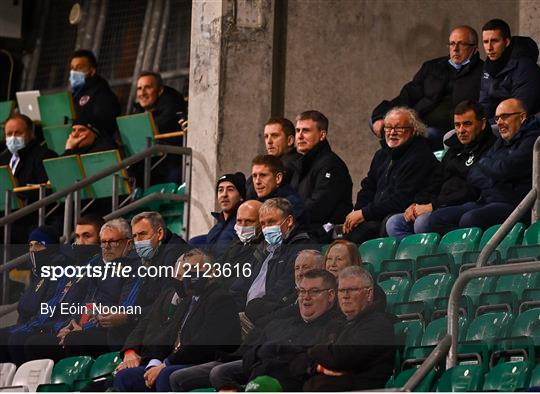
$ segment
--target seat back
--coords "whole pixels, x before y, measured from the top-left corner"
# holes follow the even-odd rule
[[[540,275],[533,273],[521,273],[523,274],[506,275],[500,276],[497,281],[495,289],[495,292],[510,292],[515,294],[519,301],[522,297],[523,293],[525,289],[536,288],[540,287]]]
[[[442,297],[447,297],[449,294],[455,279],[452,275],[443,273],[434,273],[422,277],[415,282],[412,287],[409,294],[409,301],[432,301],[437,298]]]
[[[470,324],[467,330],[466,341],[489,341],[498,338],[506,337],[511,325],[513,318],[512,313],[500,311],[502,312],[490,312],[477,316]]]
[[[439,380],[436,385],[435,391],[440,392],[459,392],[480,391],[483,385],[483,373],[481,365],[456,365],[456,366],[445,371]]]
[[[0,387],[9,386],[12,384],[12,381],[16,371],[16,365],[13,363],[1,363],[0,366]]]
[[[55,192],[65,189],[71,186],[75,183],[84,179],[86,175],[79,155],[72,155],[68,156],[54,158],[43,160],[43,164],[48,177],[51,183],[52,191]],[[91,193],[90,188],[86,187],[81,190],[81,199],[91,198]]]
[[[27,362],[21,365],[17,370],[13,378],[12,386],[24,386],[28,387],[29,391],[36,391],[38,385],[41,384],[50,383],[51,375],[54,363],[52,359],[40,359]]]
[[[514,362],[502,362],[494,366],[486,375],[483,390],[486,391],[500,391],[509,392],[520,391],[528,387],[528,384],[531,371],[529,363],[525,361],[518,361]]]
[[[87,178],[94,175],[121,162],[120,154],[118,150],[111,150],[107,151],[85,154],[80,156],[81,163]],[[100,198],[111,197],[113,193],[113,188],[112,184],[113,174],[89,185],[94,198]],[[131,190],[129,183],[127,180],[127,173],[123,168],[115,173],[119,176],[118,183],[118,191],[119,195],[129,194]]]
[[[71,122],[71,120],[75,118],[75,113],[72,94],[68,91],[58,93],[38,96],[38,102],[41,118],[42,127],[46,127],[64,125]]]
[[[78,356],[74,357],[70,357],[59,360],[54,367],[51,378],[51,383],[57,384],[60,383],[65,383],[69,385],[73,384],[74,380],[87,377],[93,363],[93,358],[86,356]]]
[[[91,368],[89,373],[89,377],[93,379],[111,374],[122,361],[119,352],[111,352],[102,355],[97,358]]]
[[[405,348],[419,345],[422,339],[422,336],[424,331],[424,327],[422,322],[418,320],[405,320],[394,323],[394,331],[396,339],[397,344],[405,347]]]
[[[370,263],[374,268],[375,276],[380,272],[380,265],[381,261],[394,258],[395,253],[398,243],[397,239],[393,237],[388,237],[384,238],[379,238],[366,241],[359,246],[359,252],[363,262]]]
[[[389,381],[386,386],[388,388],[398,388],[403,387],[416,371],[416,368],[411,368],[403,371]],[[435,369],[431,369],[414,389],[413,392],[429,392],[437,373]]]
[[[3,212],[5,207],[6,201],[6,190],[12,190],[18,186],[15,178],[9,166],[0,166],[0,212]],[[22,207],[22,203],[20,199],[15,195],[13,195],[11,206],[11,209],[14,210]]]
[[[1,101],[0,104],[0,140],[4,140],[4,133],[3,135],[5,121],[10,117],[15,107],[15,101],[11,100],[7,100],[9,101]]]
[[[435,251],[440,238],[439,234],[435,233],[424,233],[420,234],[416,234],[410,235],[402,239],[396,252],[395,259],[411,259],[415,260],[418,256],[433,254]]]
[[[151,112],[144,112],[144,113],[122,116],[116,118],[116,120],[121,138],[125,149],[125,155],[128,157],[133,155],[147,148],[147,138],[153,139],[158,133],[153,116]]]
[[[43,136],[46,142],[48,148],[54,151],[59,155],[62,155],[65,149],[66,142],[72,129],[70,124],[65,125],[61,124],[59,125],[51,126],[43,128]]]
[[[487,293],[493,291],[496,285],[497,277],[478,277],[470,280],[467,284],[462,294],[471,298],[473,305],[477,305],[479,298],[482,293]]]
[[[518,315],[512,325],[510,337],[516,337],[525,336],[533,338],[536,346],[540,346],[540,307],[535,308],[524,311]]]
[[[404,302],[407,300],[411,284],[409,279],[404,277],[391,277],[386,280],[379,282],[379,286],[383,289],[386,295],[386,299],[388,304],[394,304],[400,302]]]
[[[533,370],[531,374],[530,380],[529,387],[540,387],[540,364],[537,364],[535,368]]]
[[[462,255],[466,252],[476,250],[478,246],[482,233],[482,229],[475,227],[470,228],[466,228],[453,230],[444,235],[439,244],[437,251],[439,253],[448,253],[452,255],[456,264],[461,264]]]
[[[540,221],[531,224],[525,231],[523,236],[523,240],[522,244],[525,245],[535,245],[540,244]]]
[[[447,316],[445,316],[431,321],[426,328],[422,339],[421,346],[433,346],[437,345],[442,338],[446,335],[447,331],[447,327],[448,321]],[[468,325],[468,319],[464,316],[459,316],[458,321],[458,335],[460,338],[465,335],[465,332]]]

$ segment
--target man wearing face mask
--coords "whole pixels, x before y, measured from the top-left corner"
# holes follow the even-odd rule
[[[71,87],[73,96],[73,100],[77,117],[83,117],[88,120],[93,124],[103,133],[112,139],[115,139],[117,132],[116,117],[121,114],[121,110],[119,102],[116,96],[108,85],[107,81],[97,74],[97,61],[94,54],[90,51],[85,49],[81,49],[74,52],[70,59],[70,68],[69,83]]]
[[[264,239],[259,221],[259,209],[262,203],[256,200],[248,200],[240,205],[237,212],[236,221],[234,228],[239,239],[232,242],[226,252],[215,261],[223,268],[227,267],[232,268],[233,275],[229,277],[221,276],[219,280],[224,287],[229,289],[237,278],[235,267],[238,263],[239,271],[237,272],[242,272],[242,268],[246,266],[250,266],[254,250]]]
[[[172,232],[167,228],[164,220],[158,212],[143,212],[133,217],[131,221],[131,225],[134,241],[135,251],[142,261],[142,265],[158,267],[167,266],[172,266],[179,256],[190,249],[189,245],[180,237]],[[163,277],[148,277],[142,278],[142,287],[138,298],[137,303],[143,307],[143,314],[154,301],[163,287],[167,284]]]
[[[281,306],[279,301],[293,292],[295,287],[294,278],[294,262],[299,252],[305,249],[313,249],[315,242],[304,232],[300,231],[294,218],[291,202],[283,198],[273,198],[264,202],[259,210],[259,220],[265,240],[254,252],[251,269],[251,275],[237,279],[231,288],[231,292],[235,298],[239,311],[245,311],[248,318],[255,320],[262,314],[272,311]]]
[[[234,351],[240,343],[240,326],[233,299],[214,279],[203,265],[213,263],[201,249],[193,249],[185,254],[177,263],[177,278],[178,286],[162,290],[147,316],[140,320],[137,326],[126,341],[122,350],[123,361],[117,368],[117,374],[114,379],[114,388],[118,391],[151,391],[166,392],[170,391],[169,378],[172,372],[190,366],[215,360],[219,354]]]

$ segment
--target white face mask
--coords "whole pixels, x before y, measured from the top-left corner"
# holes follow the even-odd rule
[[[241,242],[245,244],[246,243],[250,241],[256,237],[256,227],[254,226],[240,226],[236,224],[235,224],[234,228],[237,235]]]
[[[6,145],[9,151],[13,154],[24,148],[26,145],[24,138],[25,137],[18,137],[13,136],[9,137],[6,137]]]

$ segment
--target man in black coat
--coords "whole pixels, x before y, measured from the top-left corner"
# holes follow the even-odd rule
[[[442,149],[442,138],[445,132],[453,128],[453,110],[457,104],[464,100],[478,100],[483,62],[479,57],[478,50],[478,36],[475,30],[469,26],[460,26],[453,29],[450,34],[448,43],[449,55],[431,60],[424,63],[411,82],[405,85],[398,96],[391,100],[384,100],[374,109],[371,119],[374,131],[381,139],[384,115],[392,108],[398,106],[407,106],[416,110],[422,120],[428,126],[428,136],[434,149]]]
[[[72,130],[66,141],[65,150],[62,156],[77,155],[99,152],[116,149],[117,147],[113,140],[107,136],[101,134],[100,130],[96,128],[93,124],[86,119],[82,118],[78,118],[72,122]]]
[[[233,299],[214,280],[211,274],[205,276],[206,265],[212,262],[201,250],[195,249],[189,252],[179,261],[177,269],[176,287],[164,289],[154,303],[150,312],[137,326],[126,341],[123,350],[123,361],[117,369],[118,373],[114,380],[114,387],[119,391],[170,391],[169,377],[172,372],[188,366],[215,360],[220,353],[234,351],[240,343],[240,326]]]
[[[437,209],[476,200],[479,195],[477,190],[467,182],[467,174],[472,167],[491,147],[496,139],[487,120],[482,107],[478,102],[466,100],[459,104],[454,111],[454,122],[456,133],[445,142],[449,147],[442,160],[442,165],[432,172],[431,177],[426,187],[417,193],[412,204],[402,213],[396,214],[389,218],[386,224],[387,235],[401,239],[410,234],[430,232],[429,219],[431,212]]]
[[[106,80],[97,74],[97,61],[94,54],[90,51],[85,49],[81,49],[74,52],[70,59],[70,73],[69,80],[72,91],[76,117],[83,117],[88,120],[98,128],[106,136],[115,141],[117,134],[117,130],[116,117],[122,113],[118,99],[111,89]]]
[[[421,123],[415,111],[409,108],[397,107],[388,112],[385,117],[384,130],[384,139],[380,141],[382,148],[376,152],[370,166],[368,174],[361,182],[361,189],[358,193],[356,203],[352,212],[347,215],[343,228],[343,232],[350,241],[361,243],[369,239],[380,237],[384,229],[384,221],[387,216],[403,211],[411,204],[416,193],[427,185],[431,174],[439,165],[426,140],[423,136],[425,126]]]
[[[373,305],[374,291],[373,287],[374,283],[370,273],[357,266],[350,266],[340,272],[338,283],[338,298],[340,308],[346,318],[346,323],[334,342],[316,345],[307,350],[307,369],[301,359],[297,360],[298,364],[290,367],[296,370],[308,370],[311,376],[305,383],[303,387],[303,391],[339,391],[366,390],[384,388],[385,384],[393,371],[395,352],[393,318]]]
[[[483,69],[483,76],[481,80],[480,102],[484,107],[491,125],[495,123],[494,118],[496,108],[504,99],[515,98],[520,100],[529,114],[534,114],[540,111],[540,68],[537,64],[539,52],[537,44],[529,37],[511,37],[510,29],[507,23],[499,19],[492,19],[482,27],[483,44],[487,57]]]
[[[480,196],[476,201],[439,209],[433,212],[430,217],[430,228],[441,235],[458,228],[480,227],[483,231],[493,225],[502,223],[531,189],[533,149],[536,140],[540,133],[540,121],[534,116],[528,116],[524,105],[520,100],[512,98],[501,102],[497,108],[495,117],[500,135],[492,147],[469,171],[467,181],[479,191]]]
[[[309,221],[309,234],[321,242],[329,241],[329,236],[322,226],[328,223],[338,224],[343,223],[346,216],[351,210],[352,181],[347,166],[341,158],[333,152],[327,140],[328,126],[328,119],[320,112],[311,110],[302,113],[296,117],[296,144],[298,153],[302,155],[297,163],[297,171],[292,178],[291,185],[298,193],[303,200]]]

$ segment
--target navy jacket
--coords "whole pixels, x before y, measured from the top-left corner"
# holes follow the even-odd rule
[[[462,204],[469,201],[474,201],[479,197],[478,190],[467,183],[467,174],[472,167],[491,147],[497,139],[491,130],[491,126],[487,123],[485,128],[477,137],[474,141],[467,145],[462,145],[455,134],[445,142],[449,147],[441,163],[432,173],[431,178],[426,187],[415,196],[414,202],[421,204],[426,204],[431,203],[434,209],[449,206]]]
[[[233,241],[238,240],[234,227],[236,223],[236,212],[230,215],[226,221],[222,213],[212,212],[211,215],[216,219],[217,223],[211,228],[206,236],[206,245],[209,251],[213,256],[218,257],[224,253]]]
[[[525,120],[517,134],[508,142],[499,137],[493,146],[475,166],[469,171],[468,182],[480,190],[480,202],[490,203],[495,202],[502,202],[517,205],[532,188],[532,167],[533,149],[536,138],[540,135],[540,122],[534,115]]]
[[[402,212],[414,201],[414,197],[417,192],[426,186],[431,174],[440,164],[433,154],[425,138],[421,137],[414,137],[406,143],[398,148],[390,149],[384,140],[381,141],[382,148],[376,152],[370,166],[368,174],[361,182],[361,189],[357,195],[355,210],[362,210],[365,221],[381,221],[388,215]]]
[[[484,65],[484,71],[481,82],[480,98],[479,101],[482,104],[491,123],[495,123],[493,120],[496,108],[500,102],[510,98],[517,98],[522,101],[531,115],[540,111],[540,69],[537,64],[539,52],[537,44],[530,37],[512,37],[512,45],[505,50],[511,50],[510,58],[502,70],[495,75],[490,75],[488,71],[490,63],[489,58]]]

